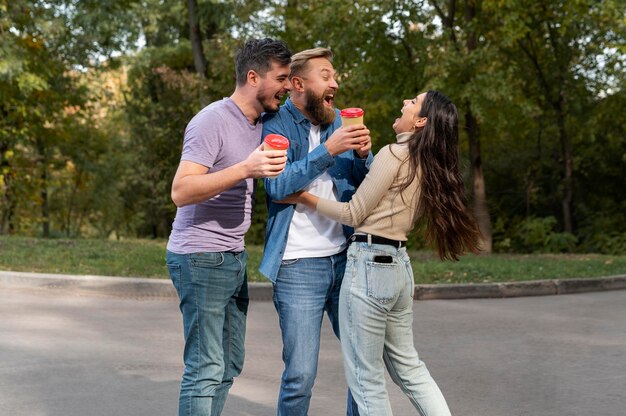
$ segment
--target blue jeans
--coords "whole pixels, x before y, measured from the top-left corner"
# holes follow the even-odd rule
[[[369,244],[364,242],[351,244],[348,250],[348,258],[340,296],[339,314],[342,339],[342,350],[347,381],[362,416],[380,416],[393,415],[385,385],[384,371],[385,365],[394,383],[402,389],[421,416],[449,416],[450,412],[442,393],[418,355],[413,342],[412,321],[413,289],[414,285],[411,264],[405,248],[398,249],[389,245]],[[391,256],[392,263],[374,262],[374,256]]]
[[[274,292],[273,299],[279,318],[283,344],[282,358],[285,365],[281,380],[277,415],[282,416],[307,416],[313,387],[317,372],[321,328],[324,310],[329,318],[335,335],[339,338],[339,325],[338,318],[339,294],[346,261],[345,252],[333,256],[316,258],[304,258],[282,261],[276,281],[273,286]],[[358,415],[358,412],[350,394],[348,395],[347,415]]]
[[[185,369],[182,378],[179,400],[179,416],[217,416],[221,413],[234,378],[241,373],[244,359],[244,344],[247,308],[249,302],[246,269],[247,252],[235,253],[228,252],[177,254],[167,251],[167,264],[171,278],[180,299],[180,308],[183,320],[185,341],[184,354]]]

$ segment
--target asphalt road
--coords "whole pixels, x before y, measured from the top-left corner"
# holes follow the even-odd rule
[[[439,300],[415,302],[414,331],[417,348],[447,398],[453,415],[474,416],[618,416],[626,414],[626,290],[571,295],[494,299]],[[174,299],[148,299],[63,293],[59,291],[0,288],[0,416],[60,416],[175,415],[183,345],[180,313]],[[282,366],[279,331],[272,303],[256,301],[251,304],[248,322],[247,355],[244,373],[236,380],[223,414],[230,416],[275,416],[275,403]],[[338,344],[325,324],[319,372],[309,415],[344,415],[345,385]],[[389,388],[395,415],[416,414],[397,387],[390,383]]]

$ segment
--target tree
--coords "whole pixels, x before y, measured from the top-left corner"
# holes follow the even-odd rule
[[[203,39],[198,17],[198,5],[197,0],[187,0],[189,26],[190,40],[192,48],[195,69],[196,73],[206,77],[207,69],[207,64],[203,49],[202,41]]]
[[[98,235],[166,237],[176,209],[168,196],[187,122],[202,106],[231,93],[234,83],[233,57],[238,46],[247,38],[269,36],[286,40],[294,52],[321,45],[333,48],[340,89],[335,100],[339,108],[361,106],[376,149],[395,140],[390,126],[400,112],[402,101],[428,89],[439,89],[454,100],[460,111],[462,151],[469,151],[468,182],[474,190],[474,211],[495,250],[548,250],[575,249],[608,252],[626,251],[626,209],[623,182],[626,152],[624,94],[626,55],[623,1],[582,0],[543,2],[524,0],[360,0],[350,3],[327,0],[248,1],[238,0],[81,0],[0,0],[0,232],[67,236]],[[263,204],[256,203],[249,243],[260,243],[263,235]],[[552,247],[537,247],[527,230],[561,239]],[[424,244],[413,234],[413,247]]]
[[[0,35],[3,47],[1,52],[4,64],[0,68],[0,90],[3,94],[1,109],[3,116],[1,140],[4,201],[1,230],[13,231],[39,223],[42,227],[42,235],[48,237],[51,233],[50,197],[55,191],[55,172],[65,169],[68,158],[63,152],[81,131],[80,126],[84,125],[83,111],[90,99],[87,89],[79,82],[86,67],[99,66],[100,60],[119,50],[124,43],[132,40],[132,31],[118,29],[125,26],[128,20],[127,6],[131,3],[121,1],[99,2],[88,1],[78,2],[55,0],[46,1],[26,0],[19,2],[0,2]],[[36,188],[36,197],[16,199],[21,189]],[[99,20],[103,10],[116,17],[105,20]],[[31,209],[33,203],[39,206],[39,215],[35,214]],[[19,217],[22,224],[16,223],[16,211],[24,209]]]
[[[446,45],[436,55],[440,64],[435,64],[433,69],[443,75],[435,75],[443,85],[457,87],[452,89],[453,97],[461,98],[460,105],[464,122],[464,130],[468,137],[470,163],[473,187],[473,211],[484,239],[482,248],[487,254],[492,251],[493,240],[491,219],[487,201],[487,195],[481,148],[481,131],[479,118],[476,113],[481,111],[481,97],[474,93],[481,74],[487,72],[496,77],[494,73],[502,69],[492,65],[488,60],[494,58],[488,33],[493,21],[482,10],[482,2],[467,0],[462,1],[452,0],[445,1],[431,0],[430,2],[440,20],[445,37],[438,45]],[[499,95],[487,85],[490,95],[499,99]],[[442,67],[448,70],[441,71]]]
[[[623,6],[611,1],[599,2],[588,0],[549,2],[511,1],[495,1],[487,3],[493,12],[502,15],[502,24],[496,32],[507,40],[501,44],[503,55],[508,57],[517,70],[517,76],[524,80],[525,90],[543,112],[542,116],[552,120],[560,148],[560,161],[561,169],[560,186],[556,193],[561,197],[561,215],[563,231],[570,233],[575,233],[574,195],[575,183],[575,156],[574,142],[582,130],[580,121],[585,117],[600,90],[609,86],[602,70],[598,71],[597,58],[605,59],[608,65],[619,62],[619,55],[609,58],[607,51],[615,48],[620,42],[620,20],[623,16]]]
[[[234,86],[234,52],[240,41],[233,38],[231,32],[234,26],[243,26],[247,20],[245,13],[260,5],[255,2],[188,1],[187,10],[172,3],[154,6],[152,18],[142,23],[148,46],[128,59],[129,71],[128,84],[125,90],[125,110],[128,126],[129,136],[125,147],[127,153],[136,155],[133,170],[125,180],[126,186],[124,193],[128,208],[136,213],[132,228],[137,235],[156,237],[167,237],[175,212],[175,207],[170,198],[171,182],[179,161],[185,127],[189,121],[204,105],[230,94]]]

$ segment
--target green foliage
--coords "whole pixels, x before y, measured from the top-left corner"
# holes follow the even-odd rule
[[[571,234],[557,231],[557,220],[553,217],[535,218],[537,217],[530,217],[522,220],[513,228],[508,230],[508,232],[500,236],[497,247],[500,251],[504,251],[520,253],[552,253],[573,252],[578,241],[577,237]],[[502,234],[502,222],[496,223],[496,230]]]
[[[555,232],[557,222],[554,217],[547,217],[545,218],[529,218],[523,221],[518,227],[517,237],[521,243],[521,247],[525,248],[531,252],[546,252],[550,253],[570,251],[574,248],[577,241],[576,237],[570,234]]]
[[[426,81],[424,73],[428,58],[420,53],[428,43],[429,29],[420,23],[425,17],[420,2],[404,1],[360,1],[355,3],[324,0],[288,2],[277,7],[276,14],[284,17],[283,26],[270,19],[264,28],[267,32],[286,40],[294,52],[318,46],[330,47],[335,54],[334,65],[339,74],[339,90],[336,100],[338,108],[361,106],[365,111],[365,120],[373,138],[374,150],[395,140],[395,134],[391,128],[394,119],[399,116],[403,99],[413,97],[424,88]]]
[[[626,140],[625,3],[617,0],[537,2],[528,0],[432,1],[362,0],[351,2],[296,0],[280,1],[198,0],[198,14],[208,68],[205,79],[195,74],[189,34],[186,2],[154,0],[23,0],[18,2],[0,1],[0,234],[167,237],[175,209],[169,195],[187,121],[205,104],[231,94],[234,86],[233,56],[238,45],[249,37],[273,36],[286,40],[293,51],[325,45],[333,49],[340,87],[337,97],[338,107],[359,106],[366,110],[365,120],[372,133],[375,150],[394,140],[391,124],[399,116],[403,100],[429,88],[440,89],[454,100],[461,116],[461,148],[466,153],[469,135],[464,124],[469,114],[476,119],[489,206],[494,226],[494,246],[498,251],[623,253],[626,249]],[[260,181],[252,226],[246,238],[248,244],[262,244],[267,213]],[[568,186],[572,189],[573,234],[564,233],[563,197]],[[425,248],[421,232],[411,233],[410,247]],[[573,173],[569,184],[565,180],[565,157],[571,157]],[[571,156],[564,152],[564,138],[571,147]],[[469,181],[468,161],[461,164]]]
[[[2,15],[0,19],[1,61],[7,62],[0,68],[0,88],[3,98],[0,102],[0,112],[3,116],[0,125],[0,150],[3,175],[3,199],[0,232],[32,232],[37,224],[43,224],[43,234],[49,233],[50,216],[48,194],[50,184],[55,185],[52,173],[65,163],[61,148],[76,139],[75,129],[81,122],[80,110],[87,102],[87,90],[75,82],[77,75],[60,51],[65,33],[69,30],[55,14],[53,9],[34,1],[3,4]]]

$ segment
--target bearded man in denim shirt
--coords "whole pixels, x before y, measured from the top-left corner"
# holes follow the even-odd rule
[[[362,125],[343,128],[333,101],[338,88],[332,63],[333,53],[327,48],[316,48],[297,53],[292,57],[291,72],[292,91],[290,97],[277,113],[264,115],[263,137],[274,132],[290,139],[287,166],[278,177],[264,180],[268,201],[269,216],[266,233],[264,254],[259,271],[273,282],[274,304],[278,314],[283,343],[283,360],[285,364],[278,401],[278,416],[307,416],[317,369],[321,327],[324,310],[328,315],[335,333],[339,338],[338,315],[339,293],[346,263],[347,238],[353,230],[330,220],[303,206],[275,203],[296,191],[306,190],[316,195],[344,202],[349,201],[356,188],[366,175],[372,160],[370,131]],[[347,415],[358,415],[358,411],[349,393]]]

